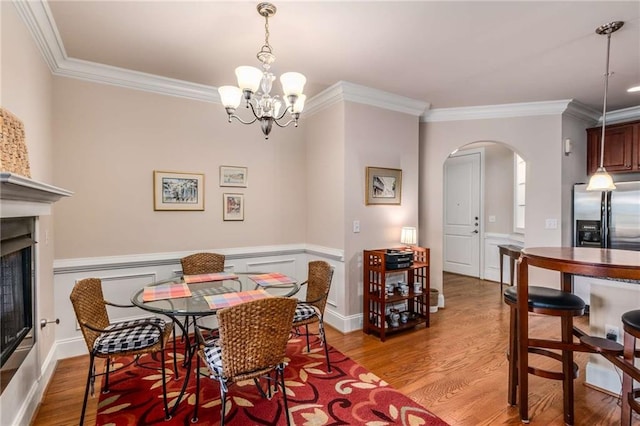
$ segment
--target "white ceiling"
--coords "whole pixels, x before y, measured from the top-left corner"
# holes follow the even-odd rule
[[[623,28],[611,36],[611,69],[614,73],[609,80],[609,111],[640,105],[640,93],[627,93],[626,88],[640,84],[640,0],[624,2],[544,1],[526,2],[440,1],[273,1],[279,10],[270,21],[270,41],[277,59],[272,69],[278,75],[286,71],[300,71],[308,77],[305,93],[311,96],[341,80],[355,83],[430,103],[432,108],[443,108],[568,99],[574,99],[598,111],[602,109],[606,47],[606,36],[597,35],[594,30],[602,24],[616,20],[626,21]],[[255,55],[264,42],[264,20],[256,11],[257,1],[71,1],[49,0],[48,4],[68,57],[109,65],[215,87],[235,83],[234,70],[237,65],[259,65]]]

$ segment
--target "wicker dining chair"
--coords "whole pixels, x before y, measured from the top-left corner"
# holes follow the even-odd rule
[[[169,418],[169,412],[166,395],[165,364],[164,351],[173,328],[172,323],[156,317],[111,323],[106,309],[107,305],[124,308],[134,305],[121,305],[109,302],[104,299],[101,280],[96,278],[89,278],[78,281],[71,292],[70,297],[79,325],[89,352],[90,361],[80,421],[83,425],[89,389],[93,395],[95,376],[105,375],[102,393],[109,393],[109,373],[111,368],[110,361],[112,357],[134,355],[136,364],[145,367],[138,362],[138,358],[145,354],[161,354],[161,365],[165,418]],[[106,358],[106,368],[105,373],[95,373],[95,358]]]
[[[204,252],[202,253],[196,253],[182,258],[181,261],[182,270],[184,275],[193,275],[213,273],[224,271],[225,255],[221,254]]]
[[[311,261],[308,265],[308,276],[307,281],[303,282],[300,287],[307,285],[305,301],[301,301],[297,303],[293,324],[293,335],[298,336],[306,335],[307,351],[310,351],[310,335],[317,335],[309,332],[309,324],[318,323],[318,335],[322,346],[324,346],[327,366],[327,371],[331,372],[328,347],[324,330],[324,325],[323,316],[331,285],[333,274],[333,269],[326,261]]]
[[[196,422],[199,399],[201,358],[206,363],[210,373],[210,378],[219,381],[221,398],[220,425],[224,426],[226,398],[229,385],[244,380],[254,379],[257,388],[263,397],[270,397],[272,386],[281,388],[285,414],[288,426],[290,422],[284,376],[286,347],[292,325],[296,303],[295,299],[283,297],[267,297],[243,303],[218,311],[219,331],[219,339],[205,341],[199,327],[195,327],[200,347],[198,353],[195,407],[192,422]],[[259,378],[266,379],[266,390],[260,385]],[[275,370],[275,378],[271,376]]]
[[[224,272],[225,255],[216,253],[204,252],[200,252],[181,258],[181,263],[183,275],[190,275],[209,274],[213,273]],[[190,323],[196,323],[196,317],[186,317],[184,323],[184,329],[189,331]],[[216,327],[214,322],[208,328],[210,332],[214,332]]]

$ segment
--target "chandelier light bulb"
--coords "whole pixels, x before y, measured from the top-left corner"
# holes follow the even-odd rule
[[[300,96],[303,92],[304,86],[306,82],[306,78],[303,74],[295,72],[288,72],[280,75],[280,81],[282,86],[283,92],[285,97],[293,95]]]
[[[239,87],[242,91],[246,90],[255,93],[257,92],[263,77],[263,72],[259,69],[255,67],[249,66],[238,66],[235,71]]]
[[[222,103],[225,108],[231,108],[236,109],[241,102],[242,98],[242,91],[238,87],[232,86],[220,86],[218,90]]]

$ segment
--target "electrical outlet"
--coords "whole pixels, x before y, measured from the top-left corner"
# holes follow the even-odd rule
[[[605,324],[605,337],[610,340],[614,341],[618,341],[619,333],[619,327],[607,324],[606,326]]]

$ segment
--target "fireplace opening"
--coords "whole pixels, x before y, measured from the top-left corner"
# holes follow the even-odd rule
[[[33,330],[34,316],[34,240],[35,218],[9,218],[1,219],[0,232],[0,384],[2,392],[28,354],[35,343],[35,335]]]

